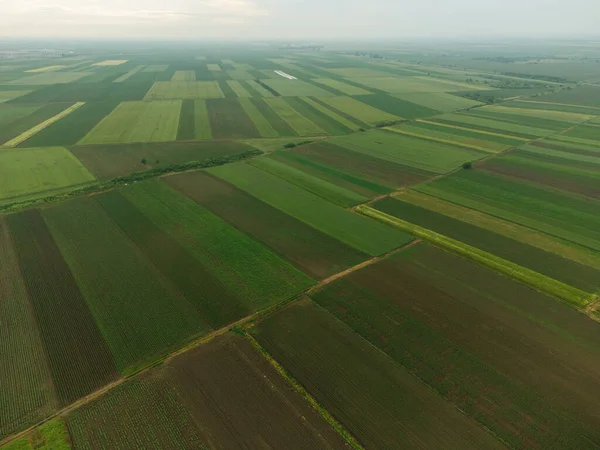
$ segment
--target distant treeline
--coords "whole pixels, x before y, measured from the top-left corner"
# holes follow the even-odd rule
[[[479,60],[495,62],[506,63],[511,63],[529,61],[537,61],[549,59],[558,60],[565,60],[569,59],[564,57],[548,56],[533,56],[511,57],[500,56],[496,57],[476,57],[472,59]]]
[[[565,83],[569,81],[565,78],[561,77],[545,75],[536,74],[532,74],[512,72],[502,72],[502,75],[517,77],[522,78],[540,80],[559,83]]]

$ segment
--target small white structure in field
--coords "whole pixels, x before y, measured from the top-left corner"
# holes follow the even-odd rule
[[[293,80],[297,79],[297,78],[284,72],[279,70],[275,70],[274,72],[279,75],[283,77],[288,79]]]

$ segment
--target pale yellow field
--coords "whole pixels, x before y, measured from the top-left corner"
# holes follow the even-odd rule
[[[52,66],[48,66],[35,69],[33,69],[25,71],[27,73],[40,73],[52,71],[57,70],[68,67],[69,66],[61,65],[56,65]]]
[[[121,65],[129,61],[127,60],[107,60],[93,64],[93,66],[116,66]]]

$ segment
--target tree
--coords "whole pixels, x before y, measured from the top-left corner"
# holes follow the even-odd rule
[[[462,164],[462,168],[466,170],[468,170],[472,169],[472,162],[466,162]]]
[[[141,161],[142,164],[145,165],[147,164],[147,161],[144,157]]]

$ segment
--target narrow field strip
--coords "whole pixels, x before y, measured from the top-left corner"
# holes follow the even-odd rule
[[[69,66],[61,65],[54,65],[52,66],[48,66],[35,69],[28,70],[24,71],[27,73],[41,73],[54,71],[66,68]]]
[[[488,215],[477,210],[472,209],[412,190],[395,194],[390,197],[464,222],[498,234],[545,251],[584,265],[600,270],[600,255],[595,256],[590,253],[572,247],[554,240],[544,233]]]
[[[78,102],[73,105],[62,112],[39,124],[5,143],[2,147],[9,148],[15,147],[56,122],[70,114],[85,104],[85,102]]]
[[[248,98],[252,97],[252,94],[245,89],[243,85],[239,81],[233,80],[226,80],[227,83],[232,90],[233,90],[237,97],[244,98]]]
[[[246,98],[239,98],[239,102],[243,109],[254,124],[260,135],[265,138],[278,138],[280,135],[273,127],[269,122],[261,113],[256,106],[252,103],[250,99]]]
[[[357,212],[407,232],[441,247],[468,258],[515,279],[520,282],[542,292],[549,294],[565,301],[570,305],[580,309],[589,304],[592,299],[593,295],[523,267],[500,258],[496,256],[424,228],[387,214],[368,206],[361,205],[356,208]]]
[[[317,125],[299,113],[283,98],[278,97],[276,98],[263,99],[265,103],[282,119],[300,136],[304,136],[323,135],[328,134]]]
[[[298,98],[308,104],[321,113],[326,115],[339,123],[353,131],[359,131],[360,126],[344,117],[336,112],[325,107],[319,103],[308,97],[300,97]]]
[[[139,65],[127,73],[118,78],[113,81],[113,83],[121,83],[127,80],[139,72],[147,66],[145,65]]]
[[[600,114],[600,108],[596,107],[580,105],[570,104],[565,103],[547,102],[540,101],[526,100],[519,100],[519,102],[524,103],[540,104],[545,105],[549,105],[564,106],[581,108],[588,109],[596,111]]]
[[[482,147],[464,143],[434,137],[410,132],[403,130],[395,128],[389,127],[384,127],[385,130],[396,133],[430,141],[432,141],[471,149],[488,153],[493,154],[497,152],[487,148]]]
[[[515,136],[497,133],[481,130],[464,127],[455,126],[427,120],[417,119],[417,123],[418,122],[449,128],[468,131],[477,133],[506,138],[527,142],[531,141],[531,139],[519,137],[515,137]]]

